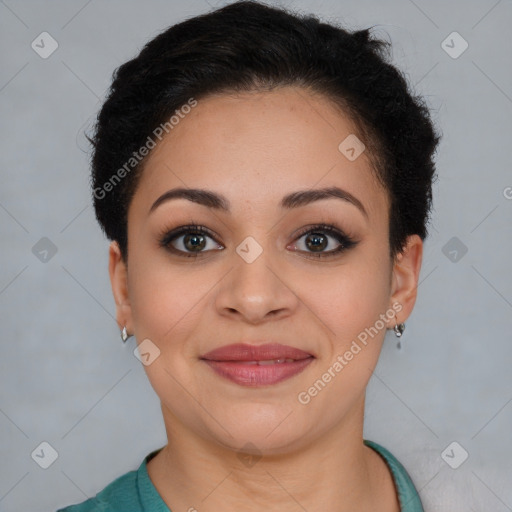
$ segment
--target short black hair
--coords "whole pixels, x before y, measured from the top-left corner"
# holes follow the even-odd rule
[[[390,197],[389,245],[392,258],[403,249],[408,235],[417,234],[424,240],[427,235],[427,224],[432,205],[432,184],[435,177],[434,153],[440,137],[436,132],[424,98],[412,94],[403,73],[388,62],[390,42],[372,37],[369,28],[351,31],[321,21],[314,15],[302,15],[254,1],[238,1],[216,10],[186,20],[168,28],[149,41],[136,57],[115,70],[107,97],[97,117],[93,136],[88,139],[93,145],[91,183],[96,218],[107,237],[118,242],[123,259],[127,263],[127,212],[141,175],[146,158],[139,151],[153,140],[156,128],[165,124],[170,128],[169,119],[186,105],[212,94],[264,90],[285,86],[300,86],[325,96],[341,107],[358,128],[375,172]]]

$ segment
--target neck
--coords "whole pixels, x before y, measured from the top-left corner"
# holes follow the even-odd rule
[[[169,442],[148,464],[148,473],[159,493],[171,510],[211,512],[222,510],[226,512],[244,510],[250,512],[267,508],[284,512],[302,510],[326,510],[339,512],[377,510],[384,512],[399,512],[399,506],[392,479],[385,463],[374,450],[364,445],[362,435],[364,404],[364,396],[346,421],[320,436],[307,446],[287,450],[285,454],[270,455],[255,453],[242,453],[195,434],[162,406]]]

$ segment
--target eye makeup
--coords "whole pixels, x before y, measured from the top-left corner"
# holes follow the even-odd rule
[[[348,235],[340,228],[332,224],[323,223],[306,226],[294,234],[293,247],[292,251],[304,253],[306,257],[321,258],[330,258],[349,250],[357,245],[358,241]],[[221,250],[225,248],[218,240],[217,235],[205,226],[194,222],[171,229],[163,229],[158,236],[158,245],[178,257],[191,258],[205,257],[209,252]],[[306,243],[311,243],[312,251],[305,249],[297,249],[297,242],[306,236]],[[330,239],[335,241],[338,245],[332,249],[324,251],[325,247],[332,245]],[[208,240],[212,241],[208,250]],[[181,244],[181,249],[175,246]]]

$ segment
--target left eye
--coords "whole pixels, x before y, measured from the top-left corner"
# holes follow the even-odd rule
[[[328,226],[322,227],[321,226],[312,228],[302,234],[298,237],[299,242],[293,245],[294,250],[302,251],[315,256],[325,256],[338,253],[347,249],[355,245],[355,242],[339,231]]]

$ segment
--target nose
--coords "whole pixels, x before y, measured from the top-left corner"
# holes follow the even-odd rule
[[[233,252],[233,268],[220,283],[216,299],[216,307],[219,315],[242,319],[247,323],[256,324],[289,316],[296,310],[299,300],[287,279],[284,267],[285,263],[277,261],[271,254],[271,250],[263,250],[255,260],[245,259],[238,252]]]

